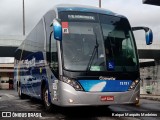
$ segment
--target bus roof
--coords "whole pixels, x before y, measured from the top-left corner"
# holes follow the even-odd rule
[[[86,12],[90,12],[104,14],[117,16],[121,17],[125,17],[124,16],[117,14],[109,10],[101,8],[91,6],[81,5],[66,4],[61,4],[57,5],[53,8],[57,10],[57,12],[66,11],[77,11]]]

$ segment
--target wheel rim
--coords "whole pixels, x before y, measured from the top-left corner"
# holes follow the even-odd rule
[[[47,106],[50,106],[50,103],[48,101],[48,90],[45,90],[44,99],[45,102]]]

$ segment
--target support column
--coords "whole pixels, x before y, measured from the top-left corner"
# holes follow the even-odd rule
[[[155,75],[155,93],[156,95],[160,95],[160,87],[159,89],[160,85],[160,60],[159,59],[155,59],[155,72],[156,70]]]

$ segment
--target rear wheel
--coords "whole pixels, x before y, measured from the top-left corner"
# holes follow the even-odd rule
[[[47,111],[52,111],[53,107],[52,103],[49,102],[49,96],[48,98],[49,95],[47,87],[45,86],[43,90],[43,100],[46,112]]]

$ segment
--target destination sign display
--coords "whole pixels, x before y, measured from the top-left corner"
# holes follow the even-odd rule
[[[65,21],[70,22],[90,22],[88,21],[93,22],[98,22],[98,15],[93,13],[81,12],[73,11],[75,12],[71,11],[73,12],[61,12],[60,14],[60,18],[62,22],[67,22]]]
[[[68,15],[68,19],[72,19],[85,20],[95,20],[95,17],[93,16],[80,15]]]

